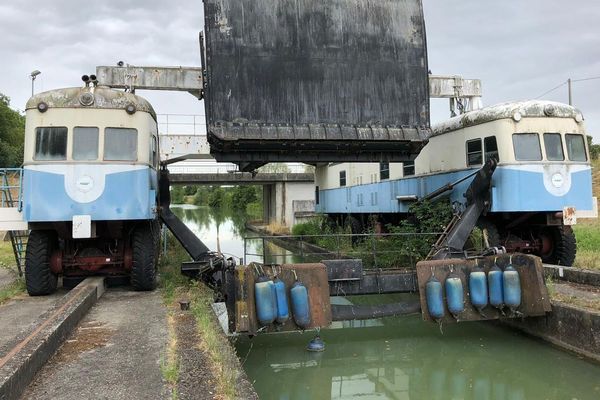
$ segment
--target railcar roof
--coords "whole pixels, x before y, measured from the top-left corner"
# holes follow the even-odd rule
[[[503,103],[473,111],[452,118],[432,126],[432,136],[441,135],[455,130],[501,119],[512,118],[518,112],[523,118],[532,117],[545,117],[574,118],[582,113],[578,109],[569,105],[556,102],[548,101],[530,100],[532,101],[511,102]]]
[[[89,87],[77,87],[57,89],[36,94],[30,98],[26,105],[26,109],[33,109],[37,108],[39,103],[43,102],[47,104],[48,108],[83,108],[106,109],[120,109],[124,110],[127,105],[134,104],[137,110],[150,113],[156,121],[156,114],[152,106],[148,101],[141,97],[124,91],[115,90],[105,86]],[[87,93],[92,93],[94,97],[94,101],[92,105],[88,106],[82,104],[80,100],[82,94]]]

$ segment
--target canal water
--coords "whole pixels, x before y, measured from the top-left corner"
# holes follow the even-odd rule
[[[488,323],[468,323],[439,326],[421,321],[420,316],[334,323],[333,328],[320,332],[328,347],[324,353],[308,353],[305,348],[313,333],[259,335],[251,339],[238,337],[235,344],[245,370],[261,398],[266,400],[311,399],[472,399],[476,400],[569,399],[600,399],[600,367],[517,332]],[[245,216],[213,211],[207,208],[184,207],[174,209],[209,247],[242,257],[244,252],[243,236],[255,234],[244,230]],[[261,240],[247,244],[247,252],[261,255],[264,248],[271,262],[299,262],[298,257],[283,249],[268,243],[263,247]],[[397,301],[408,295],[358,296],[332,299],[336,302],[360,304]],[[258,256],[250,259],[260,261]]]

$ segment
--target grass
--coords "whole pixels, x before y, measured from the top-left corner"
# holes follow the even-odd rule
[[[15,297],[25,292],[25,284],[24,279],[19,277],[14,281],[6,286],[0,287],[0,305]],[[10,241],[4,241],[0,240],[0,268],[2,268],[14,271],[16,277],[16,264],[13,249]]]
[[[16,268],[15,258],[11,243],[10,241],[5,241],[1,240],[2,233],[0,233],[0,268],[9,268],[11,269]]]
[[[172,400],[177,400],[178,398],[177,384],[179,377],[179,360],[177,354],[177,339],[174,326],[175,322],[171,311],[167,317],[169,342],[167,348],[166,355],[161,358],[161,364],[160,366],[162,375],[165,380],[171,387],[171,396]]]
[[[577,253],[574,267],[586,269],[600,270],[600,224],[597,219],[583,224],[578,224],[573,227],[577,242]]]
[[[0,305],[11,299],[16,296],[22,294],[25,290],[25,283],[23,278],[17,278],[15,281],[8,285],[0,288]]]
[[[212,363],[212,369],[217,381],[218,391],[222,398],[227,399],[236,399],[237,389],[236,389],[239,372],[234,365],[238,365],[234,360],[237,356],[229,345],[226,340],[220,326],[217,321],[211,306],[213,299],[213,292],[203,285],[195,285],[189,289],[188,293],[191,303],[191,310],[195,317],[199,334],[202,340],[201,347],[209,356]]]
[[[286,226],[276,222],[272,222],[264,228],[273,234],[289,235],[290,233],[289,227]]]
[[[178,298],[186,298],[190,300],[190,309],[195,318],[200,341],[199,348],[206,353],[211,363],[210,367],[214,374],[217,384],[217,398],[224,399],[235,399],[237,394],[236,386],[239,373],[237,367],[236,356],[223,333],[211,306],[213,299],[213,292],[203,284],[190,280],[181,274],[179,270],[182,261],[190,260],[179,244],[169,234],[167,253],[162,256],[160,265],[161,291],[164,302],[171,310],[175,310],[176,302]],[[176,387],[179,371],[179,361],[177,357],[177,343],[174,328],[174,318],[171,311],[168,318],[169,328],[169,345],[165,356],[161,363],[161,370],[164,378],[173,388],[173,399],[177,398]]]

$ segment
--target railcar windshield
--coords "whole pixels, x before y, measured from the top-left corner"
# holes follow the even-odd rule
[[[485,162],[486,162],[491,159],[496,159],[494,160],[499,161],[499,155],[497,141],[495,136],[484,137],[485,157]]]
[[[565,138],[566,138],[567,151],[568,155],[570,161],[587,161],[587,154],[586,154],[584,138],[581,134],[566,134]]]
[[[518,133],[513,135],[513,143],[516,161],[542,161],[542,156],[539,137],[538,133]]]
[[[564,154],[561,135],[558,133],[544,133],[544,142],[546,154],[548,161],[564,161]]]
[[[133,161],[137,160],[137,146],[138,134],[137,129],[131,128],[107,128],[105,129],[104,144],[104,160],[117,161]]]
[[[36,130],[36,138],[34,158],[36,160],[49,161],[58,161],[66,159],[67,151],[67,133],[68,131],[66,127],[38,127]]]
[[[73,143],[72,156],[74,160],[83,161],[88,161],[97,160],[98,156],[99,130],[97,127],[75,127],[73,130]]]

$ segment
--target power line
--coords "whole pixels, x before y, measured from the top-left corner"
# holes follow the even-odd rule
[[[567,80],[538,96],[534,99],[539,99],[552,92],[560,88],[568,83],[568,80]],[[600,76],[595,76],[591,77],[576,79],[571,79],[571,82],[580,82],[585,81],[596,80],[600,79]]]
[[[595,80],[600,79],[600,76],[594,76],[596,77],[592,77],[577,79],[573,79],[572,82],[579,82],[584,81]]]
[[[567,84],[567,81],[564,81],[555,87],[551,89],[536,97],[535,99],[538,99],[550,93]]]

